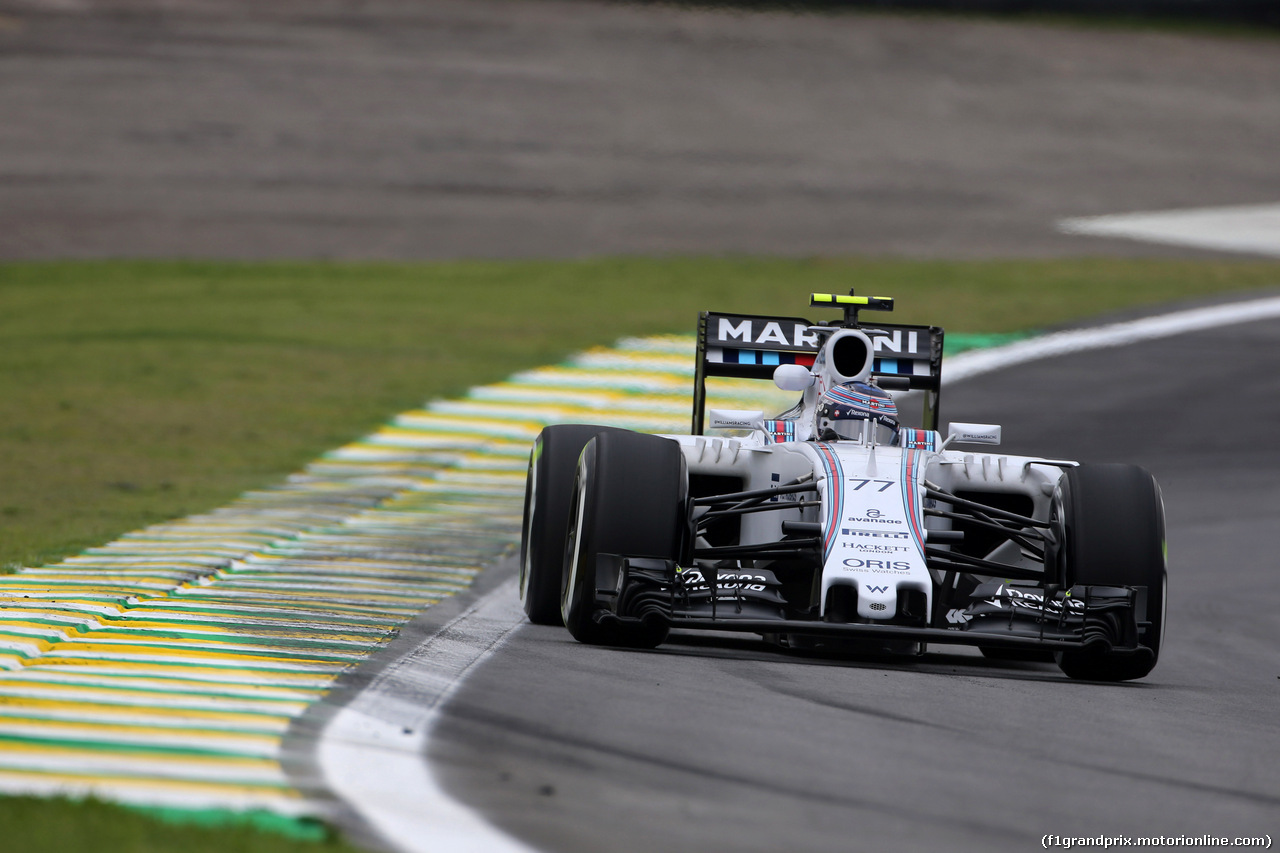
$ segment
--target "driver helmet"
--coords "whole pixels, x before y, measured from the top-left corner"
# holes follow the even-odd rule
[[[816,408],[815,435],[821,440],[841,439],[858,440],[863,436],[864,425],[870,420],[876,444],[891,444],[896,440],[899,428],[896,404],[884,390],[864,382],[855,381],[832,387],[820,396]]]

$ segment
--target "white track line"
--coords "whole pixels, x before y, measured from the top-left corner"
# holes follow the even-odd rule
[[[1280,204],[1270,204],[1129,213],[1063,220],[1058,223],[1059,230],[1070,234],[1131,239],[1199,248],[1276,256],[1280,256]]]
[[[408,853],[525,853],[531,849],[485,822],[483,818],[445,792],[425,762],[430,736],[444,702],[459,688],[469,673],[502,646],[524,619],[518,600],[515,577],[498,586],[417,648],[395,661],[349,704],[342,708],[321,734],[316,752],[327,786],[396,849]],[[961,354],[945,362],[944,381],[949,384],[1035,360],[1094,349],[1115,347],[1211,328],[1280,317],[1280,296],[1204,309],[1194,309],[1094,328],[1066,331],[994,348]]]
[[[449,796],[439,785],[426,763],[426,747],[442,704],[460,687],[469,671],[493,654],[523,621],[515,578],[510,578],[423,643],[385,668],[352,702],[342,708],[323,730],[317,752],[318,762],[328,787],[356,811],[395,849],[409,853],[530,853],[530,848],[486,823],[478,814]]]
[[[1117,347],[1211,328],[1280,317],[1280,296],[1263,299],[1188,310],[1092,328],[1062,331],[990,349],[970,351],[944,361],[943,382],[949,384],[994,371],[1041,359],[1089,350]]]

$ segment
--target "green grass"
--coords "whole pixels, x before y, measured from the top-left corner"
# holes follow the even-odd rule
[[[1135,305],[1280,284],[1280,263],[1091,260],[1032,262],[922,262],[854,260],[618,259],[569,262],[398,264],[117,262],[0,264],[0,567],[48,562],[145,525],[213,507],[298,469],[324,450],[356,438],[399,411],[503,377],[522,367],[557,361],[573,351],[625,335],[693,330],[699,309],[806,315],[809,291],[857,291],[897,296],[899,322],[934,322],[964,332],[1003,332],[1040,328]]]
[[[506,375],[627,334],[693,331],[699,309],[820,316],[806,305],[809,291],[860,293],[897,296],[896,321],[942,324],[954,332],[1001,333],[1036,329],[1135,306],[1279,285],[1280,264],[1238,262],[1074,261],[960,263],[852,260],[624,259],[594,261],[396,265],[302,263],[270,264],[116,262],[0,264],[0,565],[37,564],[104,542],[142,525],[215,507],[245,490],[275,482],[327,449],[362,435],[399,411]],[[31,851],[100,850],[116,853],[350,850],[336,841],[300,841],[244,824],[221,829],[181,826],[106,804],[0,797],[0,834],[13,849]]]
[[[311,840],[295,838],[273,831],[264,831],[249,821],[228,821],[224,814],[211,822],[211,813],[195,812],[188,820],[175,810],[160,817],[95,800],[71,801],[30,797],[0,797],[0,838],[5,838],[3,849],[31,853],[213,853],[358,853],[356,849],[317,824]]]

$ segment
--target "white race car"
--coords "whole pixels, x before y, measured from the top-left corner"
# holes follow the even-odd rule
[[[937,327],[859,323],[859,311],[892,310],[892,299],[851,295],[813,294],[811,305],[843,309],[843,319],[816,324],[804,319],[704,313],[700,316],[691,435],[660,436],[590,425],[554,425],[542,430],[531,453],[526,490],[519,589],[527,616],[537,624],[563,624],[581,642],[646,647],[663,643],[670,629],[753,632],[788,647],[851,653],[924,654],[927,643],[976,645],[989,657],[1054,660],[1069,677],[1109,681],[1142,678],[1154,668],[1161,648],[1166,596],[1164,510],[1158,485],[1148,471],[1132,465],[1101,465],[955,449],[956,445],[999,445],[1000,426],[952,423],[945,438],[937,431],[943,332]],[[783,414],[706,409],[706,379],[716,376],[771,378],[781,389],[801,393],[800,402]],[[923,397],[919,427],[904,426],[896,404]]]

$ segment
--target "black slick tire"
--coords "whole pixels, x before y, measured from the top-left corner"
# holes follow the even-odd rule
[[[547,426],[536,438],[530,456],[525,495],[519,570],[519,592],[524,611],[532,623],[543,625],[562,625],[560,600],[570,506],[580,453],[584,446],[598,433],[615,429],[596,425],[569,424]]]
[[[663,623],[625,624],[597,621],[596,565],[600,554],[678,560],[687,535],[688,516],[687,475],[680,446],[671,439],[630,432],[601,433],[588,442],[580,456],[569,520],[568,547],[562,581],[561,613],[566,626],[574,637],[583,643],[653,648],[665,640],[669,628]]]
[[[1159,487],[1152,475],[1136,465],[1102,464],[1067,469],[1055,499],[1055,513],[1060,515],[1059,534],[1062,538],[1059,564],[1065,584],[1145,587],[1145,627],[1141,629],[1138,640],[1151,654],[1127,655],[1079,650],[1056,652],[1057,665],[1071,678],[1101,681],[1125,681],[1144,677],[1155,667],[1161,648],[1165,624],[1167,576],[1164,509]]]

